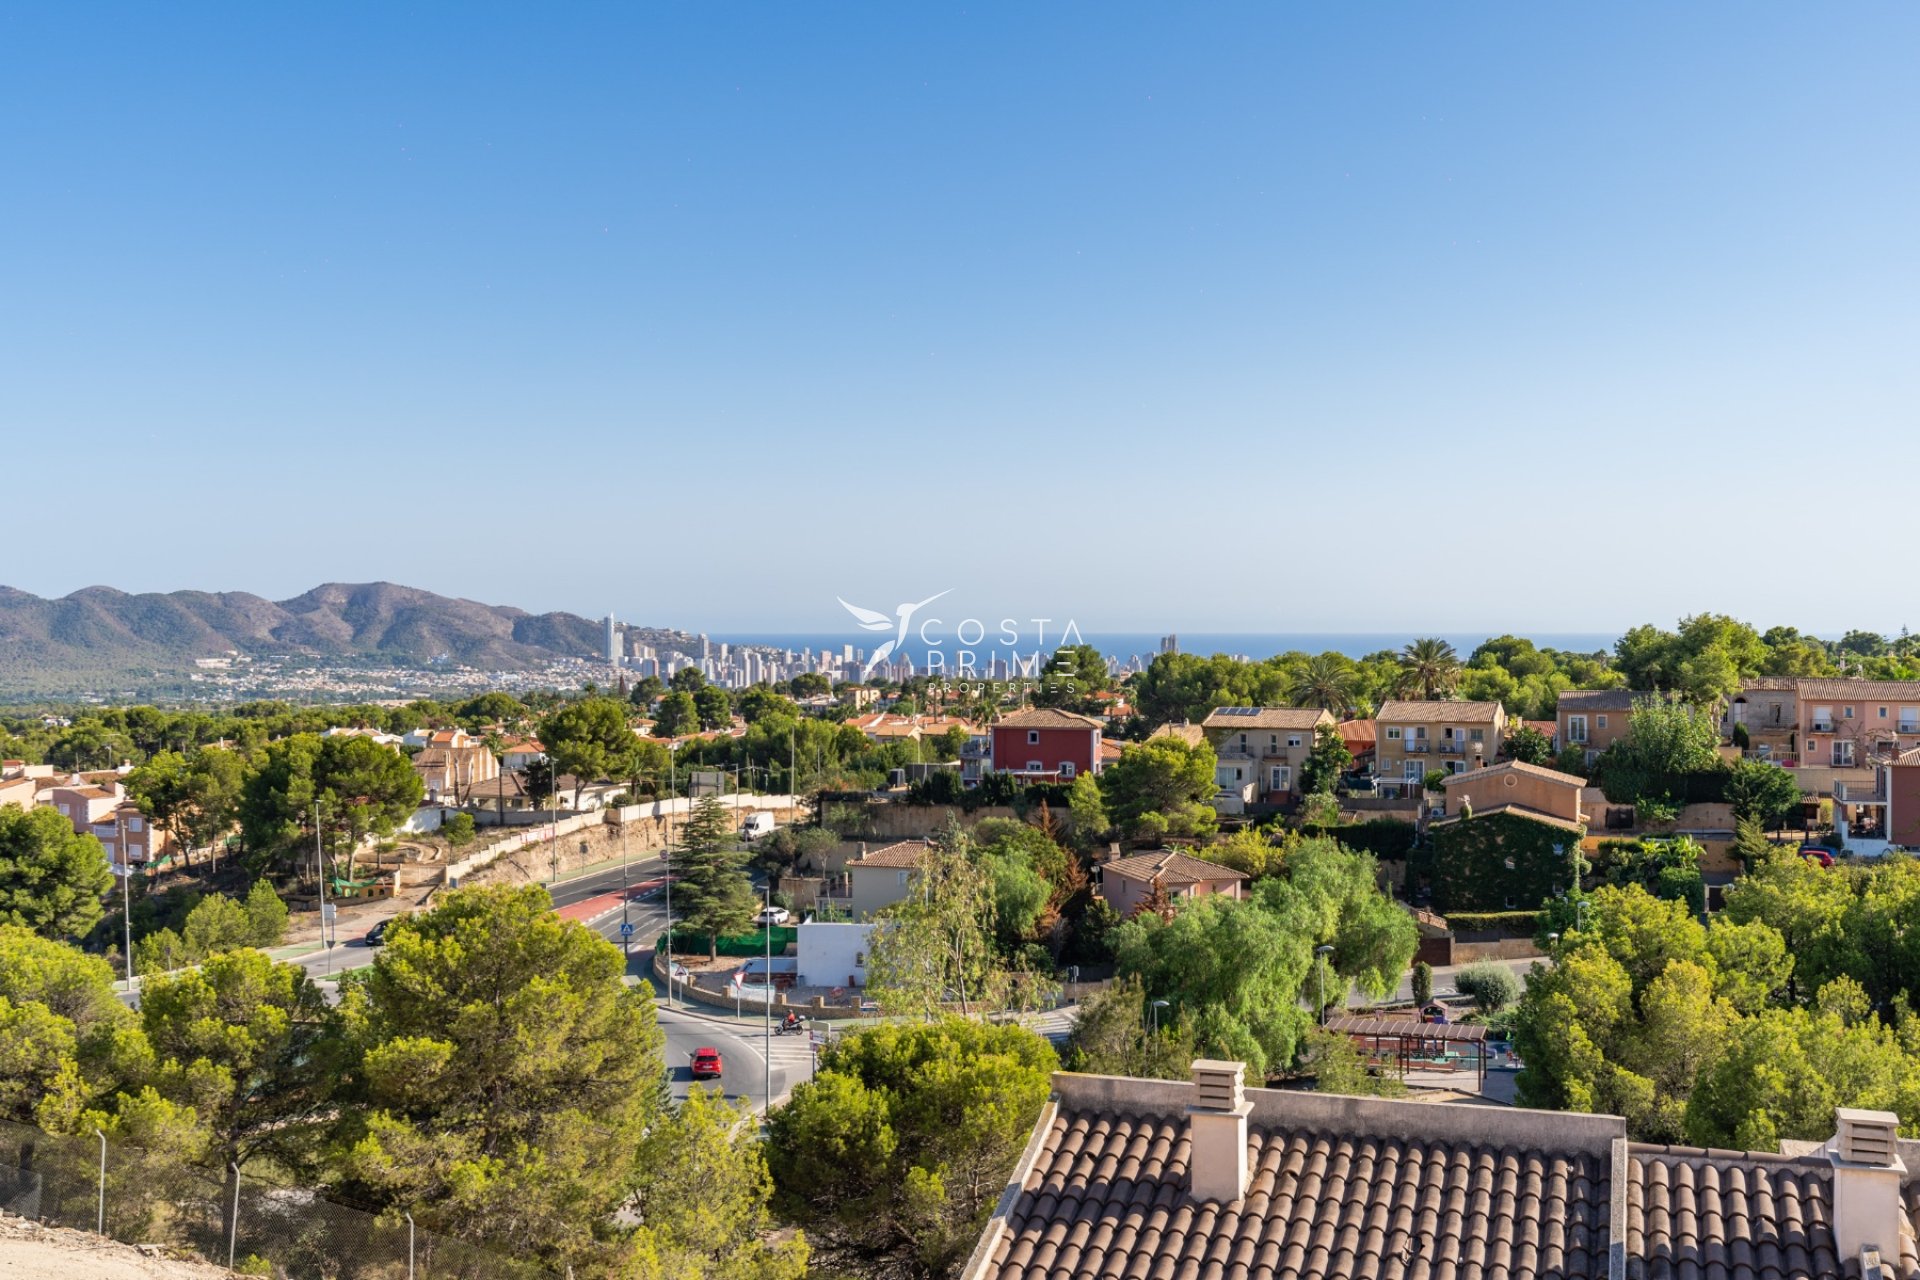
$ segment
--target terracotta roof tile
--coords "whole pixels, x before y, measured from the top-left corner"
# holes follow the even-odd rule
[[[1161,725],[1149,735],[1149,740],[1160,738],[1169,738],[1179,740],[1191,746],[1204,742],[1204,734],[1202,726],[1188,723],[1170,724]]]
[[[1093,718],[1051,708],[1029,708],[1004,714],[993,723],[995,727],[1091,729],[1103,728],[1101,722]]]
[[[1161,850],[1112,860],[1100,864],[1102,874],[1116,874],[1126,878],[1150,883],[1158,877],[1169,885],[1230,880],[1248,880],[1248,876],[1233,869],[1176,851]]]
[[[928,845],[921,841],[905,841],[864,852],[858,857],[848,862],[849,867],[871,866],[895,868],[916,868],[927,852]]]
[[[1587,784],[1586,780],[1578,776],[1516,760],[1497,762],[1482,768],[1449,775],[1444,784],[1450,786],[1460,782],[1476,781],[1499,776],[1505,773],[1516,773],[1537,778],[1577,790],[1584,788]]]
[[[1304,709],[1267,707],[1222,707],[1211,712],[1202,723],[1203,728],[1233,731],[1252,729],[1310,730],[1322,722],[1333,723],[1332,715],[1319,708]]]
[[[1492,702],[1438,701],[1404,701],[1390,700],[1381,705],[1375,718],[1378,723],[1464,723],[1493,722],[1501,712],[1500,704]]]
[[[1603,689],[1599,690],[1564,690],[1558,696],[1557,708],[1560,714],[1615,711],[1631,712],[1635,699],[1653,696],[1644,692],[1625,689]]]
[[[1883,682],[1843,679],[1802,679],[1797,682],[1796,691],[1799,699],[1823,698],[1839,701],[1883,700],[1894,701],[1904,699],[1912,703],[1920,703],[1920,682]]]

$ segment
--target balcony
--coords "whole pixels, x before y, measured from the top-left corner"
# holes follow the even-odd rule
[[[1896,732],[1903,736],[1920,735],[1920,721],[1900,721],[1896,727]]]
[[[1830,720],[1815,720],[1810,724],[1809,732],[1818,733],[1831,733],[1835,732],[1834,721]]]
[[[1428,740],[1421,740],[1407,740],[1402,742],[1402,751],[1407,754],[1426,754],[1431,750]]]

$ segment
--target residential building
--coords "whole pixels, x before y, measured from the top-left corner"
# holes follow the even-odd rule
[[[89,834],[96,823],[114,811],[125,799],[124,791],[117,785],[110,788],[94,785],[77,785],[70,783],[44,788],[39,802],[53,807],[72,824],[76,834]]]
[[[34,807],[37,790],[35,780],[25,776],[0,779],[0,807],[12,806],[23,809],[30,809]]]
[[[1322,727],[1334,727],[1335,719],[1326,710],[1259,707],[1221,707],[1208,714],[1200,728],[1216,752],[1216,781],[1220,789],[1214,805],[1224,813],[1241,813],[1248,802],[1281,803],[1298,793],[1298,773],[1314,746],[1315,733]]]
[[[1242,887],[1250,877],[1230,868],[1177,851],[1162,850],[1109,859],[1096,866],[1099,894],[1124,918],[1152,896],[1156,885],[1168,900],[1222,894],[1237,899],[1243,896]]]
[[[1149,740],[1167,738],[1178,740],[1190,746],[1196,746],[1207,739],[1202,726],[1183,722],[1160,725],[1149,734]]]
[[[1429,825],[1454,820],[1470,810],[1473,815],[1482,817],[1510,811],[1525,817],[1555,820],[1570,828],[1585,825],[1589,819],[1582,806],[1582,794],[1587,782],[1581,777],[1518,761],[1502,761],[1484,768],[1454,775],[1446,779],[1443,805]]]
[[[1722,733],[1729,739],[1734,738],[1736,725],[1744,727],[1748,738],[1748,750],[1753,756],[1780,761],[1796,756],[1796,737],[1799,725],[1797,693],[1799,680],[1787,678],[1756,678],[1743,682],[1741,689],[1729,700],[1723,718]]]
[[[866,968],[870,937],[875,925],[870,922],[825,922],[809,920],[796,925],[797,981],[801,986],[857,989],[866,986]]]
[[[1378,721],[1371,719],[1356,719],[1338,722],[1336,728],[1354,760],[1354,769],[1365,772],[1371,771],[1377,762]]]
[[[138,806],[124,801],[91,825],[90,832],[106,850],[110,864],[117,868],[125,866],[144,867],[164,859],[173,850],[173,841],[164,828],[150,822]]]
[[[1678,1277],[1869,1276],[1908,1280],[1920,1272],[1915,1225],[1920,1145],[1900,1139],[1895,1114],[1837,1108],[1834,1137],[1823,1143],[1785,1141],[1777,1154],[1634,1143],[1619,1116],[1248,1088],[1239,1062],[1198,1060],[1189,1081],[1139,1080],[1059,1071],[1025,1148],[960,1280],[1266,1280],[1271,1277],[1359,1280]]]
[[[425,800],[427,804],[455,806],[462,804],[474,787],[497,778],[501,775],[500,762],[487,747],[476,742],[457,745],[435,745],[427,747],[414,756],[412,763],[425,788]]]
[[[847,861],[844,870],[847,891],[843,900],[845,908],[855,921],[870,920],[881,911],[908,896],[918,879],[918,870],[929,846],[921,840],[893,844],[869,851],[863,845],[858,856]]]
[[[1559,694],[1557,708],[1557,737],[1561,746],[1582,749],[1586,763],[1591,766],[1613,742],[1624,736],[1635,699],[1647,695],[1624,689],[1568,690]]]
[[[1872,757],[1897,755],[1920,744],[1920,682],[1879,682],[1839,679],[1801,679],[1796,687],[1799,747],[1797,758],[1799,765],[1841,768],[1866,767]]]
[[[1508,725],[1504,709],[1499,702],[1423,701],[1390,700],[1382,704],[1377,714],[1376,771],[1381,783],[1417,787],[1429,771],[1460,772],[1490,764],[1497,756]]]
[[[537,739],[519,739],[506,742],[500,760],[502,767],[507,771],[522,770],[547,759],[544,747]]]
[[[1102,724],[1094,718],[1051,708],[1031,708],[1005,714],[991,725],[993,771],[1014,774],[1028,782],[1069,782],[1081,773],[1099,773],[1101,765]]]
[[[1836,833],[1850,852],[1867,855],[1883,854],[1897,848],[1920,852],[1920,746],[1893,757],[1879,758],[1874,765],[1874,781],[1868,787],[1837,780],[1833,789],[1833,817]]]

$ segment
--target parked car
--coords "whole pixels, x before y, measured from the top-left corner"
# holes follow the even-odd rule
[[[1809,844],[1801,846],[1798,852],[1802,858],[1818,863],[1822,868],[1831,868],[1835,864],[1837,851],[1831,848]]]
[[[759,911],[755,917],[755,923],[764,926],[775,926],[784,924],[790,919],[791,913],[785,908],[777,906],[772,906]]]
[[[723,1072],[723,1064],[720,1052],[715,1047],[698,1047],[690,1054],[690,1072],[694,1079],[720,1079]]]
[[[740,832],[743,838],[750,841],[773,832],[776,824],[772,815],[767,813],[752,813],[747,815],[741,825]]]

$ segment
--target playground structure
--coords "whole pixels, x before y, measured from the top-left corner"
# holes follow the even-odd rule
[[[1373,1017],[1357,1015],[1344,1015],[1328,1020],[1326,1030],[1348,1036],[1365,1055],[1370,1066],[1383,1070],[1391,1070],[1404,1081],[1412,1071],[1453,1072],[1474,1066],[1478,1087],[1485,1088],[1487,1067],[1487,1028],[1481,1025],[1437,1024],[1406,1016]]]

